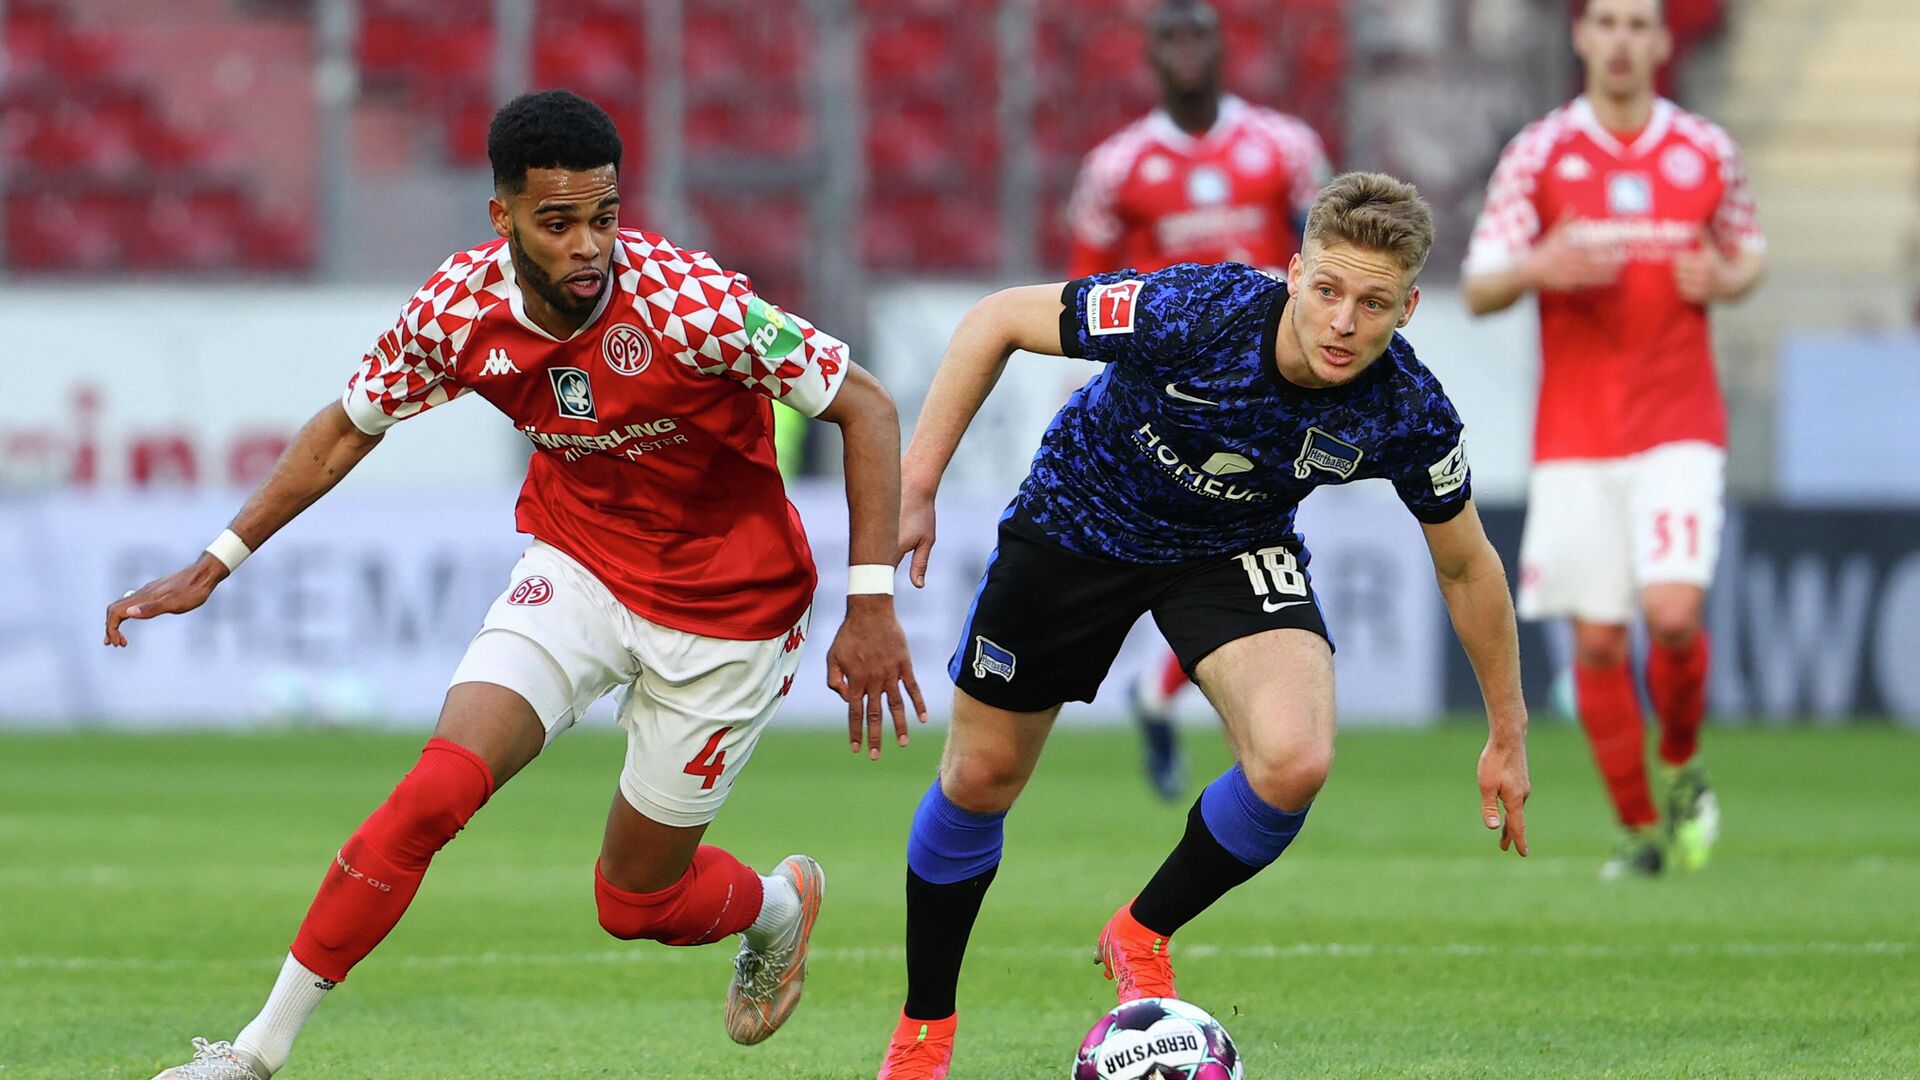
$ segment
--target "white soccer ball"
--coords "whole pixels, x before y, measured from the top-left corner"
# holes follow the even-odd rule
[[[1174,998],[1143,998],[1120,1005],[1101,1018],[1083,1040],[1072,1075],[1073,1080],[1243,1080],[1243,1068],[1237,1049],[1223,1026],[1203,1009]]]

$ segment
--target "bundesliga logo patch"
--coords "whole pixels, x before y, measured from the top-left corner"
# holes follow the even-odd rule
[[[1135,279],[1095,286],[1088,295],[1087,304],[1088,332],[1090,336],[1102,336],[1134,332],[1136,305],[1143,281]]]

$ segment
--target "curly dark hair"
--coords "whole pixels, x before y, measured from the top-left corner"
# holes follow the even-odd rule
[[[613,121],[605,111],[591,101],[569,91],[553,89],[522,94],[506,104],[492,118],[486,144],[497,191],[514,195],[524,190],[527,170],[535,168],[559,168],[582,172],[611,164],[618,173],[623,147]]]

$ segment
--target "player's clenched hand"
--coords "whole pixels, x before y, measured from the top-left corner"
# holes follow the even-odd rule
[[[910,579],[916,588],[924,588],[931,547],[935,541],[935,510],[933,496],[914,491],[911,486],[903,486],[901,501],[899,543],[899,554],[913,553],[910,569]]]
[[[1596,249],[1578,241],[1573,232],[1578,220],[1569,216],[1560,220],[1536,243],[1530,255],[1530,276],[1535,287],[1544,291],[1562,292],[1611,285],[1618,279],[1625,263],[1624,255],[1617,249]]]
[[[1522,857],[1527,856],[1523,807],[1531,792],[1524,743],[1508,746],[1490,740],[1480,756],[1477,775],[1481,796],[1482,819],[1488,829],[1501,831],[1500,848],[1504,851],[1512,847]],[[1499,810],[1501,805],[1506,809],[1504,823]]]
[[[1675,256],[1673,266],[1675,283],[1680,296],[1689,303],[1704,306],[1721,297],[1721,282],[1726,262],[1709,236],[1703,230],[1694,248],[1681,252]]]
[[[165,614],[185,613],[202,605],[217,585],[229,575],[227,567],[211,554],[205,554],[193,565],[132,590],[108,606],[106,613],[104,645],[126,648],[128,641],[120,629],[121,623],[129,619],[142,620]]]
[[[905,747],[909,741],[907,715],[901,691],[903,685],[921,724],[927,721],[926,707],[914,676],[905,634],[894,614],[891,595],[850,595],[847,616],[826,656],[828,687],[847,702],[850,747],[857,754],[864,739],[870,758],[877,761],[881,752],[882,699],[891,716],[897,744]]]

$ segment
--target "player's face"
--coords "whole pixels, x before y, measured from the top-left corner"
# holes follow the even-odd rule
[[[1324,388],[1342,385],[1358,377],[1385,352],[1396,330],[1409,320],[1420,298],[1413,271],[1404,269],[1392,254],[1343,242],[1310,246],[1307,252],[1293,256],[1287,277],[1294,299],[1288,306],[1290,322],[1302,355],[1299,367],[1283,372],[1296,383]]]
[[[529,301],[543,304],[567,320],[579,320],[591,313],[608,284],[610,263],[617,236],[617,177],[615,167],[611,165],[589,170],[529,169],[522,192],[492,198],[489,207],[497,234],[508,238],[517,279]]]
[[[1658,67],[1668,59],[1672,47],[1658,0],[1589,0],[1586,10],[1574,27],[1574,48],[1587,67],[1589,89],[1614,97],[1627,97],[1651,92]]]
[[[1190,13],[1170,15],[1153,27],[1149,52],[1151,62],[1164,94],[1175,97],[1191,96],[1218,91],[1222,58],[1222,48],[1217,27],[1211,13],[1204,8]]]

